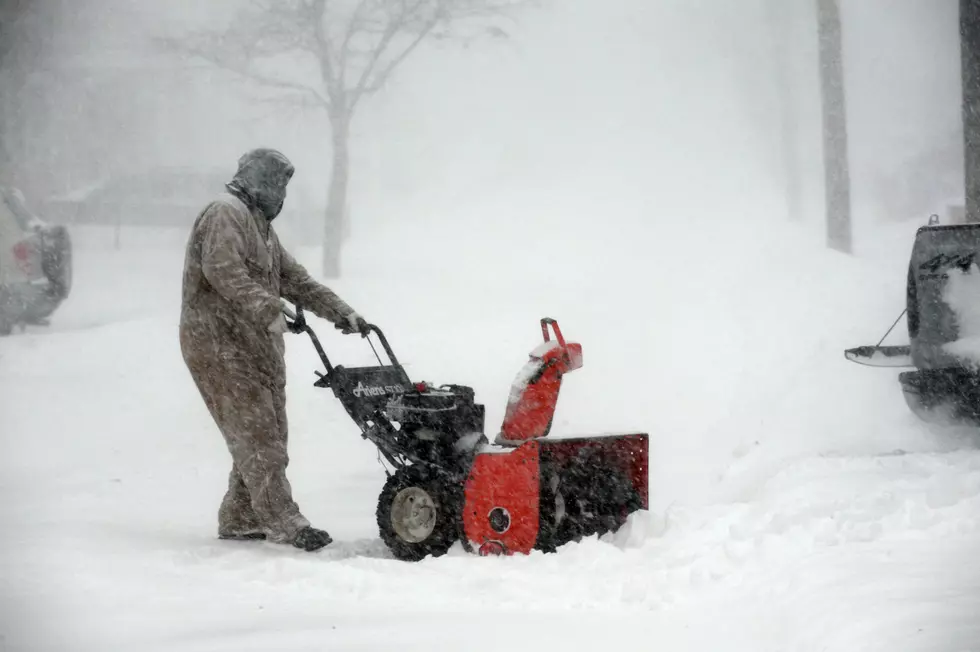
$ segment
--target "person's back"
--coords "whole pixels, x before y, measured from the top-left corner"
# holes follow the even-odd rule
[[[212,288],[203,271],[203,244],[206,222],[210,212],[216,209],[218,204],[228,204],[230,208],[235,208],[236,202],[241,212],[247,212],[247,207],[238,199],[227,193],[222,193],[211,201],[198,215],[194,222],[185,247],[185,261],[182,286],[182,321],[186,320],[190,314],[198,310],[200,306],[223,302],[229,306],[233,305]]]
[[[271,386],[285,385],[282,333],[269,332],[269,326],[281,316],[280,283],[281,264],[278,245],[270,225],[266,225],[266,238],[261,237],[258,220],[263,219],[236,197],[229,194],[212,201],[195,222],[187,247],[181,315],[181,332],[188,346],[220,350],[229,358],[247,358],[250,373],[261,373],[260,381]]]

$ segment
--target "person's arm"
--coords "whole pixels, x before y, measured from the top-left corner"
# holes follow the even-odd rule
[[[199,227],[203,232],[201,255],[203,274],[216,291],[239,308],[242,313],[261,327],[268,327],[281,316],[282,306],[280,300],[251,278],[245,263],[247,257],[245,230],[240,214],[233,207],[217,202],[202,219]]]
[[[357,317],[356,312],[331,289],[316,281],[299,262],[280,245],[281,257],[281,295],[292,303],[297,304],[336,325],[357,327],[351,321],[351,317]]]

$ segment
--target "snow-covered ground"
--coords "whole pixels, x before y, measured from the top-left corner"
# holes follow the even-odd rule
[[[537,318],[557,317],[567,337],[584,344],[585,366],[565,383],[556,420],[556,435],[637,429],[651,434],[651,507],[615,536],[570,546],[553,555],[484,559],[461,552],[411,565],[390,559],[377,537],[373,502],[384,478],[374,453],[329,394],[311,386],[318,363],[308,341],[290,339],[291,476],[297,500],[313,522],[332,532],[337,543],[315,555],[275,546],[215,541],[215,513],[229,465],[228,455],[181,363],[176,336],[182,239],[131,234],[117,253],[97,234],[80,234],[75,293],[50,326],[0,341],[2,579],[0,649],[93,651],[408,650],[914,650],[980,650],[980,450],[969,432],[929,430],[906,411],[893,372],[847,364],[842,349],[876,340],[902,308],[905,258],[913,226],[892,227],[892,246],[853,259],[819,249],[820,238],[806,229],[745,219],[709,223],[691,219],[595,240],[562,230],[519,237],[475,231],[468,240],[409,239],[399,232],[351,243],[345,278],[334,287],[385,330],[413,378],[472,384],[488,408],[488,428],[499,425],[511,381],[540,337]],[[348,363],[370,361],[370,349],[316,321],[327,350]],[[301,259],[314,264],[317,250],[299,249]]]

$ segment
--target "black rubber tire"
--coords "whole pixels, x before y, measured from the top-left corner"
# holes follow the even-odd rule
[[[445,477],[419,466],[410,466],[399,470],[388,478],[379,496],[376,515],[380,536],[395,558],[405,561],[419,561],[428,556],[438,557],[446,553],[460,537],[463,494],[461,487],[452,486]],[[410,488],[421,489],[431,499],[435,509],[435,526],[423,541],[404,540],[397,532],[392,517],[392,508],[400,493]]]
[[[13,319],[7,316],[8,307],[7,306],[9,300],[7,291],[0,287],[0,337],[10,336],[13,331],[14,323]]]
[[[980,375],[970,370],[957,368],[921,370],[901,373],[899,378],[906,404],[916,417],[925,423],[942,426],[961,425],[980,427]]]
[[[43,255],[42,266],[45,275],[50,281],[54,294],[58,301],[64,300],[70,293],[72,286],[73,274],[72,245],[70,235],[64,226],[60,225],[48,228],[44,236],[45,244]]]

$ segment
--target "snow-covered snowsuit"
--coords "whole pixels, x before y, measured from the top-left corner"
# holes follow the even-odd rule
[[[179,334],[183,357],[197,388],[226,442],[233,461],[227,492],[219,509],[218,528],[220,536],[239,536],[263,533],[271,542],[295,543],[297,533],[310,525],[295,502],[285,473],[288,463],[283,324],[281,296],[336,324],[345,324],[355,312],[330,289],[315,281],[293,257],[283,249],[270,222],[282,207],[282,200],[272,202],[272,209],[253,198],[261,193],[249,191],[247,176],[239,174],[229,186],[229,193],[218,196],[197,216],[186,249]]]

